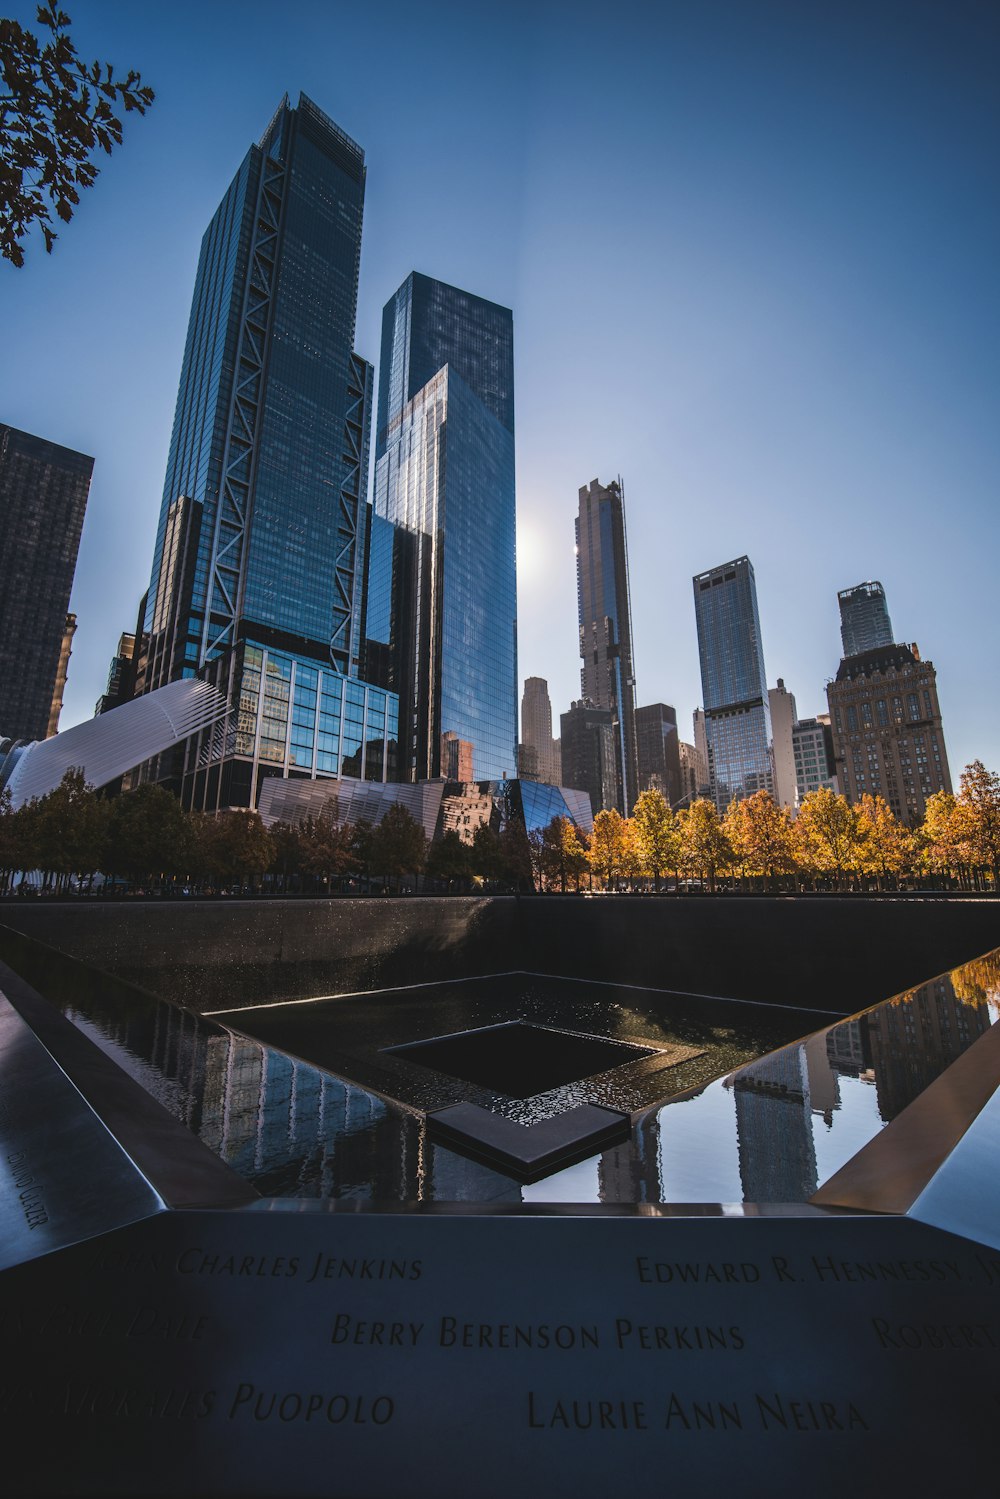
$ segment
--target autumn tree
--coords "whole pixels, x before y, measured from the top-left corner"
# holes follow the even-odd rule
[[[623,874],[626,860],[626,834],[625,821],[616,809],[598,811],[595,817],[589,852],[589,860],[592,871],[602,881],[607,889],[612,889],[616,878]]]
[[[681,854],[682,868],[708,883],[710,891],[714,894],[717,873],[731,861],[732,853],[714,802],[706,798],[697,798],[680,814]]]
[[[643,873],[654,880],[654,888],[659,891],[661,878],[668,870],[678,868],[681,841],[678,821],[661,792],[654,788],[641,793],[634,807],[632,821],[635,844]]]
[[[962,772],[956,810],[959,817],[959,824],[975,864],[992,872],[995,889],[1000,888],[1000,776],[987,770],[981,761],[975,760]]]
[[[778,875],[786,873],[794,867],[792,828],[787,809],[776,805],[770,793],[764,788],[747,798],[731,803],[723,824],[723,829],[734,857],[748,875],[762,878],[776,886]]]
[[[860,858],[861,867],[865,872],[876,876],[882,889],[890,879],[895,882],[912,864],[916,855],[916,846],[912,835],[895,816],[883,798],[865,793],[856,810],[858,826]]]
[[[93,158],[98,150],[110,155],[123,136],[122,112],[144,115],[155,95],[134,69],[117,79],[110,63],[80,61],[69,33],[70,17],[53,3],[38,7],[37,20],[43,39],[9,19],[0,19],[0,254],[18,268],[24,264],[23,242],[35,224],[40,227],[47,253],[56,241],[52,213],[65,224],[70,221],[83,189],[92,186],[100,171]]]
[[[950,792],[938,791],[926,800],[924,820],[918,832],[923,862],[932,872],[950,876],[969,860],[964,843],[964,834],[957,812],[956,798]]]
[[[576,827],[568,817],[556,815],[542,832],[540,840],[540,871],[546,883],[555,883],[564,894],[570,882],[575,882],[578,889],[581,876],[586,872],[588,864],[586,851],[580,841]]]
[[[842,882],[844,873],[857,868],[862,840],[862,834],[855,809],[850,806],[845,797],[826,787],[822,787],[804,797],[794,824],[796,853],[800,866],[814,872],[834,875],[838,888]]]

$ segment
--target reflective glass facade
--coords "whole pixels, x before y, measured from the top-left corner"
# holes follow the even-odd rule
[[[841,630],[844,656],[848,657],[876,648],[893,644],[893,634],[883,586],[879,581],[869,581],[839,592],[838,599],[841,617]]]
[[[763,788],[773,792],[770,714],[754,575],[749,558],[741,557],[695,577],[693,583],[705,717],[705,726],[712,796],[722,813],[732,799],[742,799]]]
[[[272,765],[286,773],[388,775],[395,751],[389,751],[385,690],[358,685],[362,635],[364,521],[374,371],[353,350],[365,180],[364,152],[303,95],[294,109],[284,100],[258,144],[251,147],[210,225],[202,245],[163,496],[146,621],[149,643],[143,685],[146,691],[180,675],[207,674],[230,694],[234,717],[223,740],[195,746],[185,765],[185,798],[197,806],[255,805],[261,774]],[[312,707],[311,740],[305,698],[339,677],[348,680]],[[382,702],[379,752],[364,737],[377,718],[376,693]],[[206,775],[206,765],[238,757],[243,768]],[[259,714],[253,678],[263,669]],[[164,778],[178,768],[158,766],[152,773]],[[282,712],[278,680],[288,683]]]
[[[397,687],[402,705],[401,775],[415,781],[441,774],[441,736],[451,734],[472,745],[474,778],[502,779],[516,767],[516,613],[512,315],[509,310],[413,273],[384,309],[370,581],[366,638],[375,657],[379,641],[387,647],[385,684]],[[393,539],[376,522],[394,526]]]

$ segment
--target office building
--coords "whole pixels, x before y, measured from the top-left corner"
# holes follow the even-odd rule
[[[707,765],[707,760],[695,745],[682,741],[679,745],[680,795],[675,810],[689,806],[691,802],[708,793],[709,787]]]
[[[203,809],[257,805],[263,779],[348,775],[377,781],[394,775],[398,707],[391,692],[360,679],[364,520],[373,371],[353,350],[366,169],[362,149],[303,94],[294,109],[285,98],[258,143],[249,148],[202,241],[162,501],[144,629],[143,691],[196,674],[222,688],[231,706],[227,721],[143,769],[144,775],[179,784],[186,804]]]
[[[588,793],[594,814],[602,810],[620,809],[622,803],[619,776],[619,727],[611,710],[580,701],[572,704],[569,711],[561,715],[562,785]]]
[[[796,718],[795,696],[786,690],[783,678],[778,678],[776,687],[768,689],[768,695],[772,732],[772,746],[774,773],[774,798],[777,805],[791,808],[796,805],[796,780],[793,735]]]
[[[844,794],[853,805],[866,793],[883,797],[897,817],[912,827],[922,822],[927,798],[937,791],[952,792],[933,663],[922,660],[917,645],[892,644],[843,658],[834,681],[827,686],[837,778]]]
[[[798,721],[793,725],[792,736],[796,783],[796,806],[808,794],[819,789],[828,789],[839,793],[839,784],[836,774],[832,734],[829,714]]]
[[[841,621],[843,655],[847,657],[884,646],[893,644],[892,626],[888,613],[883,585],[877,581],[868,581],[838,592]]]
[[[561,764],[556,742],[552,736],[552,709],[546,680],[536,677],[527,677],[525,681],[521,705],[521,736],[519,748],[519,771],[522,778],[559,786],[561,778]]]
[[[669,705],[658,703],[635,709],[635,721],[637,756],[638,794],[648,789],[658,789],[672,807],[682,798],[679,740],[675,710]]]
[[[582,701],[611,712],[615,723],[619,792],[618,810],[628,816],[638,794],[638,770],[634,711],[635,691],[623,488],[620,479],[606,486],[595,479],[579,490],[579,514],[575,521]]]
[[[704,723],[711,795],[721,815],[732,800],[741,800],[764,788],[773,793],[770,714],[753,566],[745,555],[694,577],[693,584],[703,695]]]
[[[56,698],[60,706],[65,667],[69,659],[68,607],[94,462],[93,458],[0,423],[0,733],[14,740],[44,740],[51,731]]]
[[[135,633],[123,632],[119,639],[117,650],[110,663],[106,689],[95,705],[95,716],[113,709],[130,700],[135,695],[135,685],[138,637]]]
[[[382,679],[398,689],[401,715],[400,777],[412,781],[442,775],[441,746],[446,733],[471,744],[475,779],[503,779],[515,775],[517,752],[513,324],[510,310],[414,271],[384,307],[376,441],[376,467],[366,639],[372,661],[382,658],[387,675]]]

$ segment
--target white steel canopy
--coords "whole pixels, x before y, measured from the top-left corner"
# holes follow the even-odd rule
[[[178,680],[42,742],[33,743],[21,752],[8,782],[14,810],[35,798],[45,796],[59,785],[67,770],[80,769],[87,784],[98,789],[146,760],[169,749],[225,716],[229,708],[225,696],[211,685],[196,679]]]

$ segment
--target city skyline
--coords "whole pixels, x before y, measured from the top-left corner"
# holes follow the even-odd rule
[[[314,6],[292,5],[266,59],[254,55],[251,26],[232,31],[228,6],[135,12],[97,2],[73,19],[80,50],[143,68],[159,97],[85,199],[50,259],[32,245],[25,272],[3,267],[5,321],[20,367],[2,391],[2,420],[98,459],[72,608],[80,617],[61,726],[89,717],[121,632],[134,626],[137,580],[148,569],[198,241],[219,193],[283,92],[304,89],[366,148],[369,178],[357,348],[374,361],[381,304],[414,266],[514,309],[517,332],[520,673],[547,678],[556,715],[578,694],[573,560],[566,533],[582,478],[621,471],[628,491],[637,701],[674,703],[683,738],[700,693],[687,579],[725,555],[754,557],[770,680],[783,676],[805,716],[818,712],[840,656],[837,593],[865,577],[883,580],[899,640],[917,640],[938,669],[953,774],[972,758],[1000,761],[1000,706],[972,695],[971,683],[994,669],[995,633],[989,609],[997,443],[994,410],[997,292],[990,273],[1000,234],[993,180],[996,101],[987,88],[997,23],[963,4],[933,18],[889,6],[812,20],[783,5],[713,7],[716,24],[672,9],[639,32],[634,5],[600,28],[587,6],[568,42],[552,6],[531,17],[515,5],[473,80],[467,61],[482,56],[480,23],[446,48],[391,6],[407,65],[393,65],[394,101],[357,71],[348,90],[326,73],[321,39],[335,24]],[[412,166],[456,111],[478,126],[445,146],[445,187]],[[613,116],[589,117],[579,81],[597,68],[622,103]],[[374,23],[336,16],[354,55],[375,44]],[[616,233],[577,233],[604,200]],[[593,355],[598,346],[627,379],[599,376]],[[426,109],[412,136],[397,127],[419,98]],[[213,122],[178,101],[213,97]],[[16,5],[14,17],[32,25],[33,7]]]

